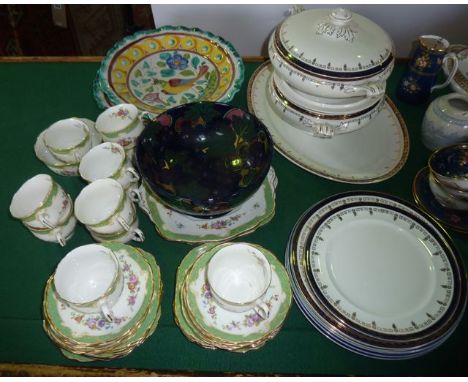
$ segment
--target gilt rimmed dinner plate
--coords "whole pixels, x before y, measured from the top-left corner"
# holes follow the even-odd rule
[[[164,26],[154,30],[141,31],[125,38],[113,46],[104,58],[98,71],[99,85],[111,104],[131,103],[141,110],[157,114],[177,105],[202,100],[208,101],[229,102],[240,88],[244,77],[244,66],[241,58],[233,46],[221,37],[199,29],[180,26]]]
[[[413,181],[412,193],[417,205],[442,224],[456,231],[464,233],[468,233],[468,212],[451,209],[447,208],[440,204],[431,191],[429,184],[429,171],[428,167],[425,167],[418,172]]]
[[[313,325],[328,338],[347,349],[366,356],[384,359],[401,359],[419,356],[432,350],[446,340],[456,328],[462,316],[466,302],[466,278],[462,260],[447,235],[429,218],[401,200],[381,194],[369,192],[349,192],[328,198],[312,207],[299,219],[291,234],[286,254],[286,267],[291,277],[294,296],[299,308]],[[412,265],[401,268],[407,259],[399,262],[400,267],[396,272],[393,263],[382,269],[382,261],[375,261],[396,244],[387,242],[388,236],[379,243],[375,242],[376,232],[365,233],[357,246],[364,248],[361,252],[348,243],[343,253],[350,255],[347,259],[358,259],[351,265],[341,260],[336,263],[333,257],[345,243],[345,239],[334,245],[337,239],[331,240],[328,236],[332,231],[341,235],[350,229],[344,216],[348,216],[354,223],[352,230],[365,226],[375,217],[389,216],[390,220],[373,226],[378,230],[386,226],[393,227],[403,226],[400,231],[390,228],[394,234],[414,244],[419,251],[406,251],[415,263],[421,261],[431,265],[439,266],[430,271],[418,269],[410,272]],[[374,246],[385,249],[370,251],[376,254],[355,272],[350,272],[358,263],[363,252],[369,251]],[[384,310],[388,308],[386,304],[392,297],[395,304],[389,314],[377,309],[378,304],[385,304]],[[403,300],[395,297],[404,285],[406,280],[408,291]],[[439,254],[437,250],[426,258],[423,254],[432,246],[444,249]],[[324,250],[323,245],[330,246],[323,256],[312,253],[317,249]],[[414,306],[403,308],[412,292]],[[356,295],[356,290],[365,285],[370,291]],[[433,287],[426,290],[417,289],[421,282]],[[413,236],[418,230],[425,234],[415,241]],[[375,292],[381,297],[379,301],[370,296]],[[445,276],[447,282],[439,285],[433,281],[441,281]],[[393,273],[395,285],[387,278]],[[346,264],[350,267],[343,272],[342,264]],[[387,282],[388,289],[383,288],[383,281]],[[412,273],[416,273],[415,280],[411,280]],[[334,226],[328,224],[333,217]]]
[[[409,139],[407,129],[404,121],[394,105],[388,97],[379,115],[366,126],[349,134],[341,134],[330,139],[318,138],[296,128],[281,118],[268,102],[268,82],[273,70],[272,65],[268,61],[260,66],[252,76],[249,82],[247,98],[250,112],[254,113],[265,125],[271,134],[277,151],[289,160],[303,169],[319,176],[339,182],[364,184],[380,182],[396,174],[403,166],[407,159],[409,151]]]
[[[274,169],[270,168],[267,177],[257,191],[237,208],[225,215],[210,219],[197,218],[182,214],[167,207],[143,184],[140,188],[142,196],[140,206],[153,222],[159,234],[167,240],[191,243],[218,241],[226,240],[253,232],[257,228],[266,224],[272,219],[275,213],[275,189],[277,185],[277,178]]]

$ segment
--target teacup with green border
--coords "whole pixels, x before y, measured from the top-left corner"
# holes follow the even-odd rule
[[[73,203],[69,195],[65,192],[61,186],[54,181],[50,175],[44,174],[38,174],[25,182],[14,195],[9,208],[12,216],[22,222],[28,229],[34,233],[39,233],[36,236],[43,240],[59,242],[61,245],[65,245],[64,236],[70,236],[70,234],[63,235],[61,231],[62,227],[71,227],[70,219],[70,215],[73,215]]]
[[[127,150],[134,147],[136,140],[144,128],[143,118],[149,113],[141,112],[132,104],[118,104],[107,109],[99,115],[96,121],[96,128],[105,142],[114,142],[119,144]]]
[[[105,142],[93,148],[82,158],[79,167],[80,176],[89,183],[99,179],[111,178],[117,181],[126,189],[138,182],[140,178],[136,171],[128,162],[126,158],[126,153],[122,146],[116,143],[109,142]]]
[[[107,320],[112,322],[114,318],[112,308],[118,300],[122,292],[123,286],[123,274],[117,258],[111,249],[101,245],[93,244],[78,247],[67,254],[60,262],[57,267],[54,277],[54,287],[60,299],[76,310],[86,314],[95,313],[101,313]]]
[[[97,180],[91,183],[82,190],[75,201],[75,215],[80,222],[86,225],[87,229],[99,235],[116,235],[123,231],[131,231],[131,224],[135,221],[136,213],[135,207],[121,185],[116,180],[109,178]]]
[[[51,125],[45,130],[43,138],[45,145],[52,155],[59,160],[67,164],[75,164],[80,161],[84,154],[89,151],[92,145],[91,138],[88,126],[82,121],[76,118],[67,118],[69,119],[60,120]]]

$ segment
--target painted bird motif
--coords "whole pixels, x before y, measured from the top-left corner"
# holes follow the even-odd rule
[[[206,74],[209,69],[207,65],[201,65],[198,73],[196,77],[187,79],[175,78],[169,80],[163,87],[161,91],[165,94],[171,95],[175,95],[184,92],[188,91],[196,81]]]
[[[168,104],[161,99],[159,95],[159,93],[147,93],[143,98],[144,101],[148,101],[154,103],[159,103],[167,106]]]

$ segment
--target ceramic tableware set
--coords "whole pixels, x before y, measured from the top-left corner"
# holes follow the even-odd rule
[[[77,219],[86,226],[95,240],[100,242],[112,240],[124,243],[133,240],[140,242],[144,240],[144,234],[138,227],[138,220],[134,203],[139,200],[137,194],[132,193],[133,189],[138,187],[139,175],[131,164],[132,157],[136,139],[144,127],[142,120],[144,116],[132,105],[121,104],[108,109],[99,115],[96,123],[84,118],[70,118],[57,121],[39,134],[34,149],[37,157],[42,161],[56,174],[66,176],[80,176],[90,184],[83,189],[76,200],[77,205],[73,206],[73,201],[49,175],[42,174],[34,177],[25,182],[13,197],[10,207],[12,216],[22,221],[27,228],[38,238],[46,241],[57,242],[64,246],[73,233]]]
[[[268,51],[274,70],[268,83],[269,95],[272,107],[293,126],[317,137],[327,137],[352,132],[363,127],[378,115],[385,102],[386,79],[390,76],[394,65],[394,49],[392,41],[385,31],[369,19],[341,8],[335,9],[314,9],[300,12],[287,18],[275,30],[271,36],[268,47]]]
[[[160,271],[153,255],[134,247],[118,243],[105,243],[85,245],[74,249],[61,260],[54,273],[47,282],[44,293],[43,309],[44,319],[43,324],[45,331],[66,357],[83,362],[97,360],[107,360],[122,357],[130,353],[154,333],[159,321],[162,286]]]
[[[21,221],[36,238],[49,242],[55,242],[64,247],[73,234],[76,224],[76,219],[74,212],[73,200],[51,176],[46,174],[39,174],[24,182],[14,195],[10,204],[10,212],[13,217]],[[37,158],[43,162],[50,170],[59,175],[66,176],[77,176],[80,160],[92,147],[97,145],[101,142],[101,138],[94,126],[94,122],[83,118],[68,118],[54,123],[40,133],[35,142],[34,149]]]
[[[468,144],[463,143],[443,147],[437,150],[431,155],[428,161],[428,166],[420,170],[413,182],[413,195],[418,205],[442,223],[457,231],[468,232],[468,219],[467,215],[468,207]]]
[[[300,309],[315,328],[335,343],[355,353],[378,359],[399,360],[420,356],[440,346],[454,331],[463,316],[467,299],[467,284],[466,273],[461,256],[446,233],[430,218],[406,202],[388,195],[370,192],[349,192],[330,197],[309,208],[297,222],[291,233],[286,252],[285,263],[290,276],[295,300]]]
[[[182,261],[177,270],[174,309],[175,320],[183,333],[189,340],[203,347],[211,349],[221,349],[242,353],[259,348],[275,336],[280,329],[288,313],[292,299],[288,275],[276,256],[260,246],[246,243],[226,243],[220,244],[210,243],[192,249]]]
[[[284,267],[274,254],[259,245],[226,241],[254,231],[274,218],[277,180],[272,164],[273,147],[290,161],[313,174],[339,182],[360,184],[380,182],[396,174],[404,166],[410,149],[407,128],[397,109],[385,94],[386,82],[394,66],[394,46],[387,33],[369,19],[341,8],[308,10],[290,16],[275,29],[268,43],[270,62],[263,63],[250,78],[247,95],[250,113],[228,104],[241,87],[244,76],[243,61],[230,43],[212,33],[193,28],[168,26],[128,36],[111,48],[99,67],[93,86],[94,99],[104,110],[94,122],[76,117],[56,122],[38,136],[35,147],[36,156],[58,175],[80,175],[87,183],[74,202],[49,175],[40,174],[24,183],[14,196],[9,209],[36,237],[64,245],[79,220],[99,244],[84,245],[71,251],[62,259],[46,284],[43,302],[44,330],[65,356],[76,361],[109,360],[127,355],[154,333],[159,321],[162,284],[158,265],[151,254],[123,243],[144,240],[134,202],[149,216],[160,236],[173,241],[203,244],[189,251],[177,269],[173,307],[175,320],[185,337],[202,347],[242,353],[260,348],[280,331],[294,298],[303,314],[320,333],[350,351],[373,358],[399,360],[420,356],[440,346],[457,328],[467,303],[466,275],[462,260],[447,234],[424,213],[395,197],[368,192],[346,193],[327,198],[308,209],[295,224],[288,241]],[[426,199],[456,213],[456,228],[467,228],[463,213],[468,209],[466,144],[435,151],[426,170],[414,180],[413,190],[420,204],[431,212]],[[454,60],[445,59],[450,82],[462,53]],[[439,105],[447,115],[454,110]],[[447,105],[461,101],[452,96]]]
[[[247,96],[249,108],[267,127],[272,136],[277,151],[298,166],[319,176],[345,183],[373,183],[382,181],[396,174],[404,164],[408,156],[409,142],[406,126],[393,103],[385,96],[386,82],[394,67],[394,49],[392,41],[384,30],[368,19],[344,9],[311,9],[290,16],[277,26],[269,41],[268,50],[271,62],[261,65],[250,79]]]

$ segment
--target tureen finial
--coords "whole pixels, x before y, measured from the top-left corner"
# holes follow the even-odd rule
[[[336,25],[344,25],[349,23],[352,17],[352,12],[349,10],[342,8],[334,8],[336,9],[332,9],[329,15],[332,22]]]
[[[338,39],[343,39],[348,42],[353,43],[355,35],[357,31],[349,25],[347,25],[351,23],[352,16],[352,12],[346,9],[342,8],[337,8],[331,10],[327,18],[321,22],[316,26],[316,34],[331,37]]]

